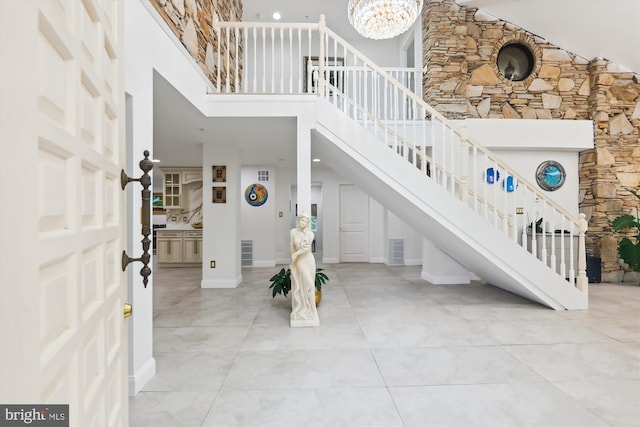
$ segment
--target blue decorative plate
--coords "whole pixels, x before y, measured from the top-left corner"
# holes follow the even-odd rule
[[[499,181],[500,179],[500,173],[497,167],[494,171],[494,167],[489,167],[491,168],[487,168],[485,175],[487,184],[493,184]]]
[[[564,183],[566,175],[565,171],[562,165],[555,161],[549,160],[541,163],[536,170],[536,181],[541,188],[547,191],[554,191],[561,187]]]
[[[502,181],[502,187],[506,192],[510,193],[514,191],[518,188],[518,182],[513,176],[509,175]]]

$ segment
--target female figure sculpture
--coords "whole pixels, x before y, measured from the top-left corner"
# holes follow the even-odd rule
[[[291,266],[290,264],[291,276],[292,310],[290,317],[290,327],[319,326],[319,320],[315,303],[315,279],[316,265],[314,256],[311,251],[311,246],[314,239],[314,235],[310,228],[310,216],[305,213],[301,213],[298,217],[298,226],[290,231]]]

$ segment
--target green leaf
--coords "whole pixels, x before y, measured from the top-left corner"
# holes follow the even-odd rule
[[[323,274],[324,269],[320,268],[316,268],[315,281],[315,286],[317,290],[321,292],[321,288],[323,284],[324,284],[329,280],[328,276],[324,273]]]
[[[629,239],[625,237],[620,241],[618,249],[620,256],[629,267],[635,271],[640,272],[640,240],[634,243]]]
[[[630,188],[626,188],[627,190],[628,191],[633,194],[636,198],[640,199],[640,193],[637,192]]]
[[[272,296],[274,299],[276,295],[282,293],[286,298],[291,288],[290,269],[282,268],[280,271],[269,279],[273,283],[268,287],[273,289]]]
[[[640,230],[640,225],[634,217],[630,215],[624,215],[619,217],[618,217],[613,220],[612,225],[613,230],[618,231],[625,229],[632,228],[639,228]]]

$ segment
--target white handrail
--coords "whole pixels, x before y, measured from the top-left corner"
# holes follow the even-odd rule
[[[416,68],[387,68],[378,66],[325,25],[324,15],[317,24],[301,23],[213,22],[219,44],[216,89],[219,93],[269,93],[314,94],[323,98],[366,129],[378,140],[390,148],[487,221],[530,252],[554,271],[586,291],[584,239],[586,221],[582,215],[578,218],[559,205],[483,145],[468,136],[464,127],[450,121],[422,99],[421,77],[424,70]],[[412,73],[415,86],[411,88],[397,78]],[[541,238],[536,232],[535,221],[543,217]],[[573,237],[578,237],[577,259],[575,255]],[[292,56],[295,49],[299,58]],[[561,239],[557,243],[558,229]]]

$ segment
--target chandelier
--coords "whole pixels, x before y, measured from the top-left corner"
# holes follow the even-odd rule
[[[396,36],[406,31],[412,26],[416,19],[423,4],[423,0],[349,0],[348,7],[348,17],[351,24],[359,33],[365,37],[373,39],[388,39]]]

